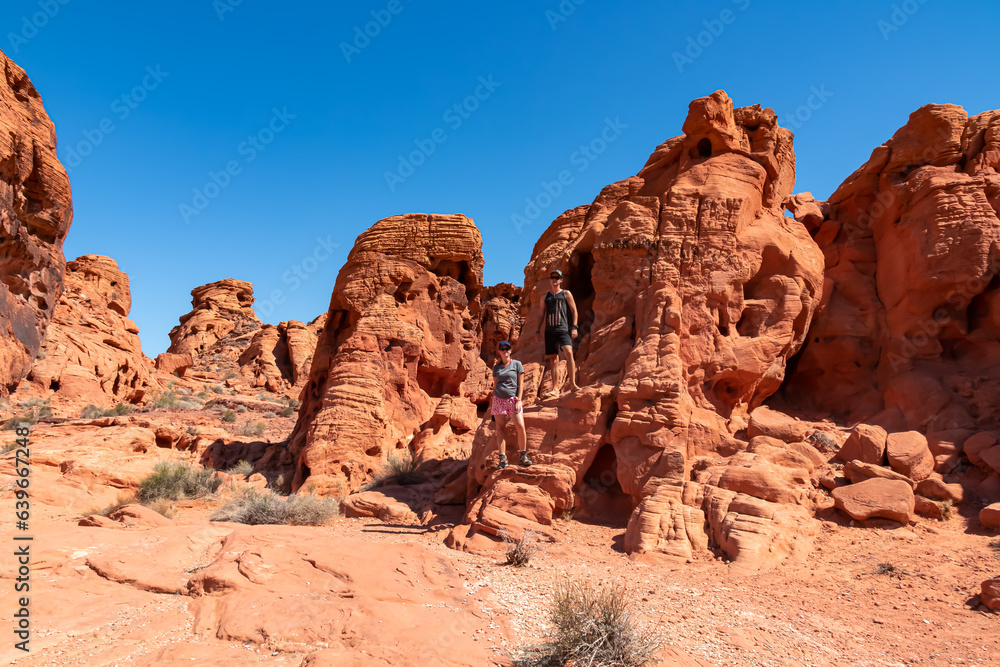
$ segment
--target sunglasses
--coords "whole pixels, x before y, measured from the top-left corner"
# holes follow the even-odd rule
[[[499,350],[502,351],[510,351],[511,349],[511,347],[500,347]]]
[[[562,278],[562,276],[550,275],[550,279],[553,280],[561,280]]]

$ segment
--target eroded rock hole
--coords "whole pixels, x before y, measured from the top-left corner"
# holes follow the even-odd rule
[[[707,138],[703,138],[698,142],[697,147],[698,155],[703,158],[711,157],[712,153],[712,146],[711,141]]]
[[[632,509],[631,498],[624,493],[618,480],[617,469],[618,465],[615,451],[612,445],[606,444],[600,448],[591,465],[583,476],[583,483],[578,491],[582,504],[578,518],[623,527],[627,525]]]
[[[396,302],[402,304],[406,302],[409,294],[410,289],[412,286],[412,282],[406,281],[400,283],[397,287],[394,293],[394,298]]]
[[[588,333],[595,317],[593,306],[595,291],[592,280],[592,275],[594,264],[593,253],[585,252],[572,256],[564,287],[572,293],[578,310],[578,322],[580,338]]]

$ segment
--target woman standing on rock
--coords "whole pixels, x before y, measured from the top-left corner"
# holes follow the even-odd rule
[[[499,454],[497,469],[505,469],[508,464],[505,451],[504,432],[508,421],[512,416],[515,425],[520,453],[519,466],[530,466],[532,462],[528,457],[526,446],[526,432],[523,418],[521,400],[523,389],[522,377],[524,373],[523,365],[519,361],[512,359],[511,344],[507,341],[501,341],[498,347],[500,362],[493,367],[493,376],[495,380],[495,386],[492,398],[491,411],[496,421],[495,437]]]

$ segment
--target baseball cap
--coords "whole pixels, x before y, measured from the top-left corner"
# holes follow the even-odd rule
[[[555,270],[550,271],[550,277],[556,276],[560,278],[564,277],[563,276],[562,272],[557,269],[553,269]]]
[[[511,349],[511,343],[508,341],[504,340],[499,343],[498,348],[501,349]]]

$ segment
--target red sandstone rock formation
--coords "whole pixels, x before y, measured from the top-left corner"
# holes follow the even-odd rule
[[[128,317],[131,307],[129,279],[113,259],[98,255],[84,255],[66,264],[65,289],[60,298],[39,357],[27,378],[33,388],[46,392],[53,389],[56,396],[81,406],[88,404],[107,406],[122,401],[135,403],[140,401],[149,389],[159,385],[151,376],[151,362],[142,352],[137,325]]]
[[[470,428],[465,382],[476,367],[485,364],[479,355],[481,337],[479,319],[483,261],[480,233],[471,220],[463,216],[410,214],[383,219],[359,236],[338,277],[331,300],[329,318],[319,340],[289,450],[298,462],[293,487],[298,488],[307,480],[318,493],[343,487],[352,492],[368,481],[394,450],[410,445],[410,440],[432,417],[447,396],[449,416],[441,421],[450,429],[454,423]]]
[[[606,187],[592,204],[567,211],[554,221],[535,246],[521,303],[525,324],[514,356],[526,364],[528,442],[538,462],[568,466],[578,493],[589,487],[604,494],[625,493],[635,505],[673,488],[672,501],[646,502],[633,514],[625,547],[631,551],[677,551],[671,541],[701,542],[667,526],[698,520],[691,511],[711,513],[713,538],[735,557],[752,532],[767,532],[762,525],[799,522],[800,508],[785,502],[808,502],[804,494],[750,497],[743,489],[719,495],[690,480],[691,463],[701,456],[731,455],[748,446],[733,436],[747,427],[749,413],[781,386],[787,361],[803,343],[822,291],[822,255],[802,224],[782,216],[781,205],[793,188],[795,167],[790,132],[778,126],[773,111],[758,106],[735,109],[722,91],[692,102],[683,134],[658,147],[638,175]],[[555,400],[537,401],[543,349],[533,335],[540,322],[539,307],[552,269],[561,269],[580,309],[581,336],[576,354],[582,390]],[[483,427],[477,437],[469,474],[471,498],[480,485],[497,486],[488,469],[487,450],[491,429]],[[762,526],[750,529],[721,520],[727,513],[744,511]],[[767,476],[767,463],[751,453],[741,465]],[[497,533],[470,513],[471,532]],[[463,547],[468,537],[465,526],[452,535],[452,544]],[[526,491],[514,482],[510,493]]]
[[[994,382],[1000,371],[1000,221],[1000,111],[989,111],[970,118],[960,106],[931,104],[916,110],[907,122],[837,189],[827,202],[811,202],[811,197],[797,196],[786,204],[810,230],[825,255],[827,287],[805,346],[785,386],[785,399],[793,405],[831,413],[849,422],[879,423],[890,431],[913,429],[953,442],[946,430],[994,428],[1000,401]],[[941,451],[946,460],[955,449]]]
[[[319,335],[325,324],[328,316],[324,313],[308,324],[297,321],[282,322],[277,325],[264,325],[253,336],[248,346],[238,358],[241,371],[251,379],[252,386],[261,387],[273,392],[302,388],[306,382]]]
[[[63,288],[64,259],[61,246],[73,219],[69,178],[56,156],[56,138],[54,126],[44,110],[41,98],[23,70],[0,51],[0,66],[4,71],[0,83],[0,202],[0,395],[7,395],[30,370]]]
[[[171,342],[168,352],[175,354],[189,354],[196,358],[224,339],[232,346],[238,347],[237,356],[245,349],[254,333],[262,326],[252,307],[254,300],[252,283],[233,279],[226,279],[195,288],[192,292],[192,311],[180,318],[180,324],[172,329],[169,334]]]

